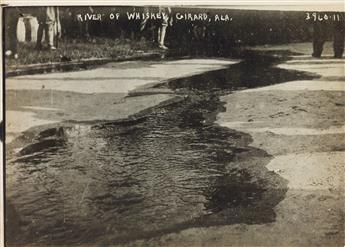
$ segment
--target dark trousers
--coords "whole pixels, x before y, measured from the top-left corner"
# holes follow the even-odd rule
[[[17,52],[17,25],[19,17],[19,16],[13,8],[10,8],[5,10],[5,36],[5,50],[11,50],[13,54],[16,54]]]
[[[313,52],[312,56],[317,57],[321,57],[322,52],[323,50],[323,46],[325,42],[328,38],[330,36],[332,36],[333,40],[333,45],[334,55],[336,58],[340,58],[343,56],[344,48],[344,44],[345,26],[344,21],[333,21],[332,23],[328,23],[324,21],[325,22],[315,22],[314,24],[313,41]]]
[[[334,51],[334,55],[336,58],[340,58],[343,56],[344,50],[344,46],[345,28],[345,23],[343,22],[336,22],[334,26],[333,39],[334,40],[333,47]]]
[[[45,39],[49,46],[51,47],[55,45],[54,42],[54,37],[55,39],[54,32],[54,23],[50,23],[48,24],[41,22],[39,25],[37,33],[37,42],[36,47],[41,49],[42,45],[41,41],[42,43],[43,31],[45,34]]]

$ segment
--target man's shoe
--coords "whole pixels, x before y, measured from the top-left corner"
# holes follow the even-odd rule
[[[12,55],[12,51],[10,50],[6,50],[5,55],[7,57],[11,56]]]
[[[166,50],[170,49],[164,45],[160,44],[158,47],[161,49]]]

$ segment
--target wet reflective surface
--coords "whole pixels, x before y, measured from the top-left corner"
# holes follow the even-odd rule
[[[268,171],[265,167],[271,158],[266,152],[249,146],[252,140],[248,134],[237,132],[214,124],[218,113],[225,110],[219,96],[240,88],[261,86],[296,79],[311,79],[310,75],[271,67],[276,60],[270,57],[251,57],[240,63],[227,68],[169,82],[156,86],[171,88],[185,95],[181,100],[167,106],[157,107],[134,121],[87,125],[77,125],[53,128],[41,132],[32,142],[11,158],[7,168],[7,237],[9,245],[65,245],[90,244],[102,245],[124,243],[135,239],[146,238],[192,227],[202,227],[240,223],[251,224],[261,224],[275,221],[274,207],[284,198],[286,190],[276,190],[278,184],[286,189],[286,181],[276,174]]]

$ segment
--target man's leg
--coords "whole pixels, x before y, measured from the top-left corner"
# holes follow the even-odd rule
[[[11,20],[9,29],[8,32],[9,30],[8,36],[9,34],[9,48],[12,53],[12,54],[14,58],[18,58],[17,49],[17,28],[18,18],[14,18],[14,20]]]
[[[159,41],[159,47],[163,49],[169,49],[164,45],[166,32],[167,26],[168,25],[162,25],[159,30],[160,30],[159,33],[159,38],[158,43]]]
[[[326,29],[325,25],[321,22],[316,21],[314,24],[313,29],[313,52],[312,56],[317,58],[321,57],[322,52],[323,50],[323,46],[326,39]]]
[[[314,39],[313,44],[313,52],[312,56],[317,58],[321,57],[321,53],[322,55],[324,41],[319,39]]]
[[[341,21],[334,23],[333,37],[334,41],[333,43],[334,55],[335,58],[340,58],[343,56],[344,50],[344,39],[345,31],[344,22],[339,22]]]
[[[54,45],[54,35],[55,37],[54,30],[54,23],[53,23],[49,22],[51,23],[46,24],[47,28],[46,30],[48,45],[49,49],[54,50],[56,49]]]
[[[41,48],[42,50],[42,44],[43,32],[45,28],[44,26],[46,25],[42,23],[39,23],[38,29],[37,32],[37,36],[36,49],[40,50]]]
[[[157,43],[160,44],[161,36],[161,27],[158,27],[157,34]]]
[[[159,22],[158,42],[159,48],[167,50],[169,48],[164,45],[165,40],[166,32],[168,25],[169,17],[167,16],[163,16],[163,17],[160,24]]]

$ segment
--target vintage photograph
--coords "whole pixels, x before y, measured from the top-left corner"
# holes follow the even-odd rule
[[[289,5],[139,5],[41,6],[2,5],[3,53],[3,91],[4,194],[4,242],[6,247],[84,246],[143,247],[278,247],[343,247],[345,211],[344,191],[345,149],[345,61],[344,56],[345,14],[344,5]]]

